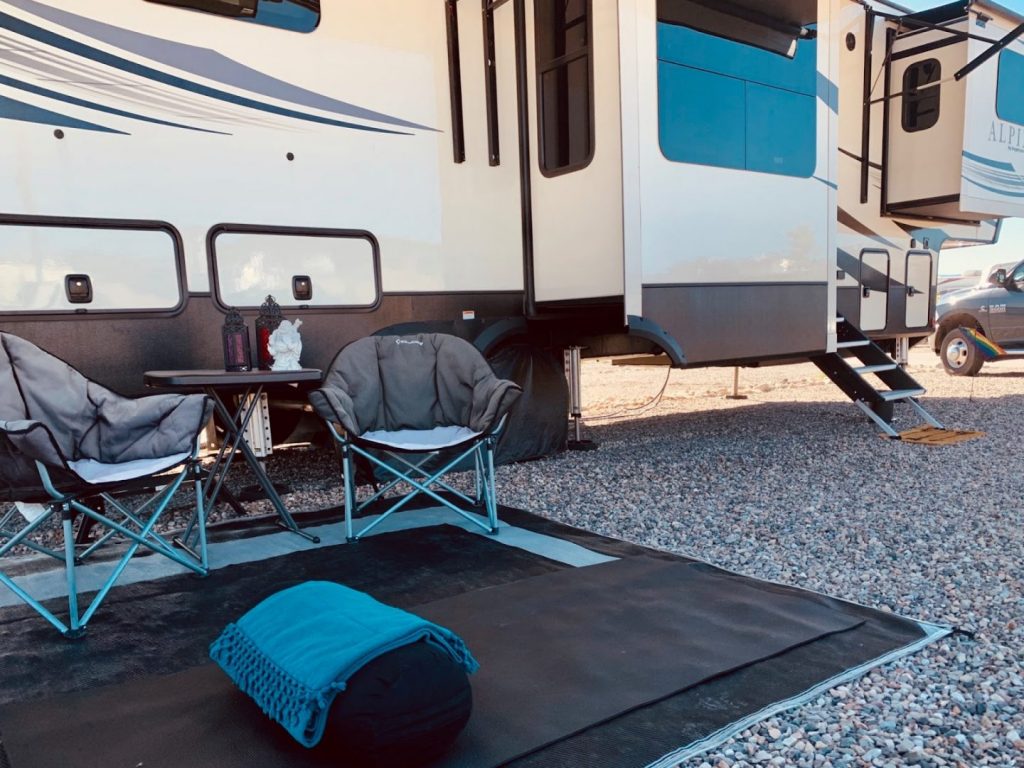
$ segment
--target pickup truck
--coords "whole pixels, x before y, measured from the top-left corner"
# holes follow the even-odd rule
[[[1024,261],[1008,266],[999,266],[989,273],[985,281],[972,288],[954,291],[942,295],[937,302],[935,313],[935,334],[933,338],[933,349],[939,356],[946,371],[952,375],[967,376],[977,375],[986,359],[976,343],[962,328],[966,327],[976,330],[1003,349],[1005,353],[994,358],[996,360],[1024,356]]]

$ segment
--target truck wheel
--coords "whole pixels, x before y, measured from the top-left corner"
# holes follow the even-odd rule
[[[957,327],[949,332],[943,339],[940,350],[940,357],[947,374],[958,376],[976,376],[982,367],[984,360],[973,340]]]

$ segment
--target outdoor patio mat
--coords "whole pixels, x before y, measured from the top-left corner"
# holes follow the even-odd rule
[[[639,765],[862,665],[922,641],[925,634],[916,623],[798,590],[747,579],[710,567],[560,526],[507,508],[503,519],[627,559],[576,570],[447,526],[379,535],[352,547],[333,547],[227,568],[205,581],[182,576],[121,589],[83,643],[66,643],[8,611],[0,612],[3,672],[0,689],[0,729],[12,768],[60,765],[72,768],[115,765],[278,766],[331,764],[330,756],[317,756],[292,743],[211,665],[204,665],[206,646],[221,627],[267,593],[310,578],[333,578],[446,624],[462,634],[484,666],[472,680],[477,708],[447,765],[494,766],[531,751],[515,765]],[[157,624],[148,628],[138,623],[145,613]],[[53,697],[54,691],[84,689],[79,693]],[[151,674],[184,670],[165,677]],[[82,744],[105,745],[88,751]]]

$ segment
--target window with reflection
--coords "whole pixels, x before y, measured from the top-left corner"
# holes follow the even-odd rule
[[[727,2],[678,0],[658,0],[657,34],[659,139],[663,156],[672,161],[809,178],[815,171],[817,152],[817,76],[816,3],[800,0],[770,6],[748,0]]]
[[[1024,56],[1013,51],[1005,50],[999,56],[997,87],[996,110],[999,118],[1006,121],[1024,125]]]
[[[311,32],[318,26],[320,19],[320,0],[146,0],[154,3],[173,6],[237,19],[267,26],[299,32]]]
[[[939,115],[941,86],[937,84],[941,79],[941,63],[936,59],[928,59],[911,64],[904,73],[902,97],[903,101],[902,116],[902,128],[908,132],[915,132],[929,129],[937,123]]]
[[[218,300],[225,306],[248,308],[259,307],[267,294],[272,294],[281,306],[334,307],[366,308],[375,305],[379,299],[379,259],[375,243],[363,233],[344,234],[321,231],[256,231],[249,226],[243,230],[221,229],[211,238]]]
[[[589,164],[594,152],[592,67],[591,58],[591,0],[535,0],[536,55],[537,61],[540,168],[549,175],[580,169]]]

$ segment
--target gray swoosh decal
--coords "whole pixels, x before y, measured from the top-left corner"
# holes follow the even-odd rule
[[[87,44],[0,11],[0,24],[15,34],[30,38],[40,43],[62,49],[107,66],[192,93],[266,113],[288,117],[298,120],[354,130],[385,134],[402,134],[398,129],[364,124],[297,110],[293,108],[256,100],[247,96],[186,79]]]
[[[4,61],[9,70],[33,76],[39,84],[50,82],[74,86],[77,90],[102,96],[115,94],[123,101],[159,110],[179,118],[200,119],[232,125],[243,123],[258,125],[273,125],[272,120],[231,113],[227,107],[221,108],[217,102],[167,94],[159,85],[134,81],[109,72],[99,73],[98,69],[83,66],[77,62],[41,49],[25,49],[15,53],[9,48],[0,47],[0,61]],[[0,33],[0,44],[5,40]]]
[[[103,42],[204,78],[269,97],[333,113],[402,127],[435,130],[426,126],[344,102],[300,87],[273,77],[228,58],[213,50],[167,40],[121,28],[54,8],[34,0],[5,0],[8,4]]]
[[[0,75],[0,85],[6,86],[69,104],[109,114],[161,125],[208,133],[214,133],[225,135],[221,132],[195,127],[180,123],[176,123],[136,113],[110,107],[94,102],[75,97],[2,75]]]

